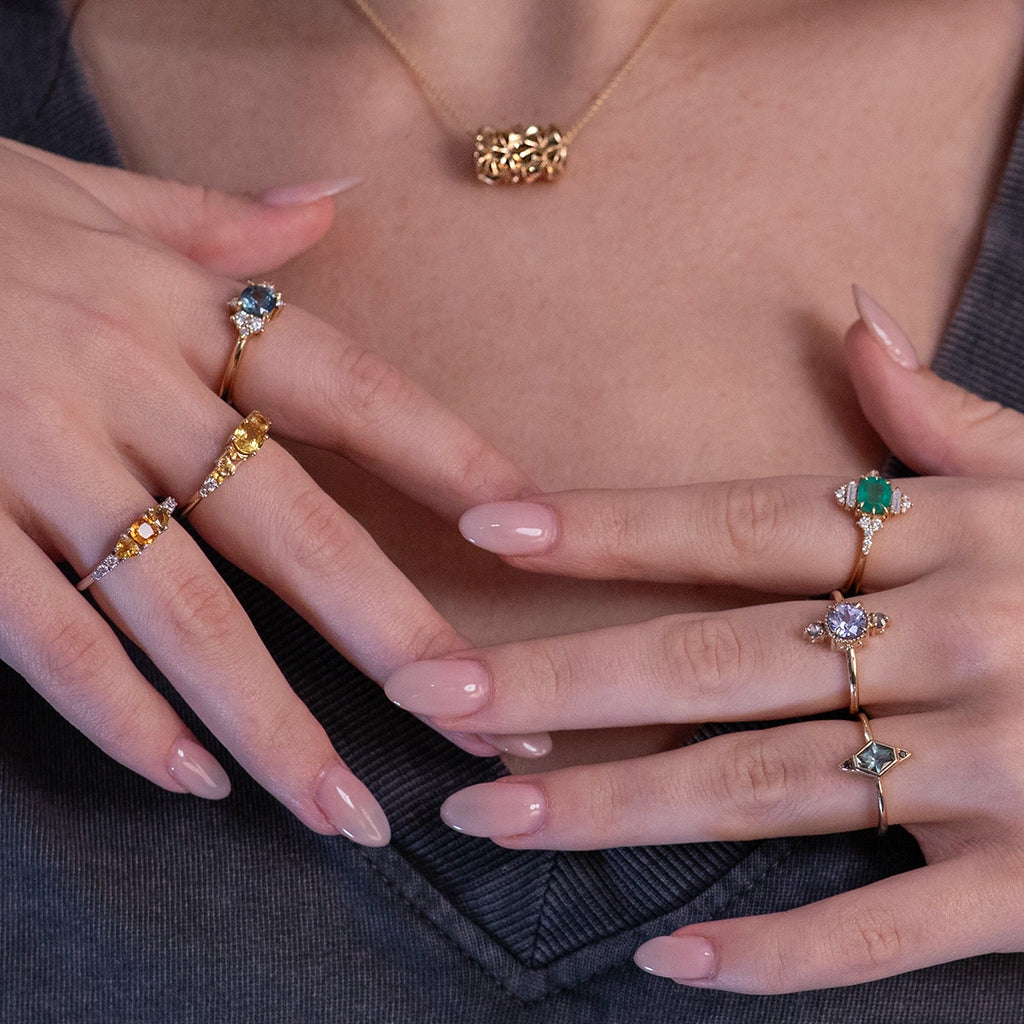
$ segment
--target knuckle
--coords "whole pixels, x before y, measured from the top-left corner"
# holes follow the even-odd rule
[[[619,835],[623,828],[631,806],[635,798],[635,791],[627,778],[613,771],[601,771],[587,790],[589,802],[589,815],[593,828],[599,836]]]
[[[728,555],[740,566],[750,560],[760,560],[765,554],[774,552],[778,545],[784,500],[777,489],[765,483],[736,482],[727,486],[722,497],[718,499],[720,517]]]
[[[686,687],[690,693],[711,699],[725,692],[732,693],[742,674],[746,660],[738,633],[730,622],[721,618],[704,618],[697,620],[679,618],[669,620],[665,625],[662,641],[664,658],[670,678],[684,680],[693,685]]]
[[[167,626],[174,644],[181,649],[210,653],[227,649],[237,628],[240,609],[226,584],[211,571],[187,574],[179,580],[173,592],[169,594],[163,606]]]
[[[111,661],[111,638],[93,624],[80,621],[65,621],[46,638],[39,655],[39,675],[62,687],[91,682],[104,676]]]
[[[903,948],[903,941],[893,909],[875,906],[859,909],[851,920],[842,922],[835,937],[837,957],[849,967],[860,967],[866,965],[878,969],[885,969],[899,962]]]
[[[312,486],[298,492],[289,506],[281,534],[285,558],[298,569],[322,574],[329,568],[337,569],[353,562],[354,547],[362,531],[319,488]]]
[[[351,347],[341,354],[342,365],[335,379],[340,392],[337,398],[349,417],[353,417],[365,428],[373,428],[385,423],[412,398],[414,385],[389,363],[372,352],[363,348]]]
[[[501,457],[492,445],[473,433],[462,440],[455,452],[451,472],[454,483],[469,494],[484,493],[498,482],[500,488],[508,476]]]
[[[744,737],[745,742],[737,745],[734,756],[723,758],[719,765],[719,783],[727,805],[748,827],[778,822],[781,812],[791,804],[793,789],[790,767],[784,755],[765,738],[756,735]]]
[[[603,574],[630,576],[633,566],[632,553],[643,544],[643,525],[637,508],[626,496],[612,494],[589,513],[592,517],[591,529],[597,561]]]
[[[438,658],[464,647],[465,643],[448,623],[434,621],[417,624],[409,624],[404,635],[401,639],[401,653],[396,658],[396,664]]]

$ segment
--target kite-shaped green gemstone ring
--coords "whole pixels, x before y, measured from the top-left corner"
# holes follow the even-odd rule
[[[907,513],[912,507],[911,499],[902,490],[873,470],[866,475],[849,482],[836,490],[835,497],[840,506],[851,513],[862,533],[862,540],[857,559],[849,578],[842,589],[847,596],[859,594],[867,557],[871,549],[874,536],[888,517]]]
[[[876,784],[878,819],[878,835],[884,835],[889,827],[881,779],[883,775],[896,765],[909,758],[912,754],[904,749],[887,745],[874,740],[867,717],[863,712],[858,715],[864,733],[865,745],[840,765],[841,770],[859,773],[872,777]]]

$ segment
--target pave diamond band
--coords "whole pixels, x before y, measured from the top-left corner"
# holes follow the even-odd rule
[[[255,409],[245,417],[234,430],[223,452],[218,458],[197,491],[184,506],[180,514],[182,520],[187,519],[199,503],[215,491],[225,480],[234,475],[238,466],[258,454],[268,436],[271,424],[270,420]]]
[[[862,534],[862,541],[856,562],[848,580],[842,589],[848,596],[859,593],[866,562],[875,535],[889,516],[905,514],[913,507],[911,500],[901,489],[882,477],[877,471],[872,471],[866,475],[847,483],[835,491],[835,497],[838,504],[852,514]]]
[[[127,528],[118,539],[112,552],[108,555],[88,574],[77,583],[78,590],[84,591],[94,583],[102,579],[125,561],[142,554],[169,525],[177,504],[174,498],[168,497],[157,505],[148,509]]]
[[[863,730],[865,742],[864,746],[839,766],[841,770],[863,774],[873,778],[876,785],[878,820],[877,832],[880,836],[885,834],[888,829],[888,821],[881,777],[892,768],[912,756],[909,751],[876,741],[873,737],[867,715],[860,713],[858,717]]]
[[[239,364],[249,338],[263,331],[267,323],[277,316],[284,306],[281,295],[269,281],[257,283],[250,281],[238,296],[229,301],[228,306],[231,313],[230,320],[237,332],[236,343],[230,360],[223,374],[219,389],[220,398],[233,405],[232,388]]]

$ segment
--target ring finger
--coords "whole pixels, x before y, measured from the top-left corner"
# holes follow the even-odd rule
[[[905,763],[895,763],[879,780],[839,766],[865,747],[863,730],[856,721],[805,722],[720,736],[676,750],[639,759],[563,769],[474,786],[451,795],[442,807],[442,818],[457,831],[490,838],[510,848],[571,849],[758,839],[781,836],[834,833],[879,825],[877,782],[882,783],[888,823],[916,824],[949,820],[985,810],[973,800],[967,808],[952,766],[965,746],[980,740],[969,724],[952,736],[940,712],[875,720],[870,725],[875,742],[912,753]],[[996,803],[1006,795],[992,794]]]

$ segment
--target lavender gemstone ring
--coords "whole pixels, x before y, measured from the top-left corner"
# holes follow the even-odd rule
[[[884,633],[889,624],[889,618],[886,614],[866,612],[861,603],[845,600],[839,591],[834,591],[824,619],[809,624],[803,632],[810,643],[828,640],[832,649],[842,652],[846,659],[850,696],[850,714],[858,714],[860,710],[858,673],[855,649],[861,646],[870,635]]]

